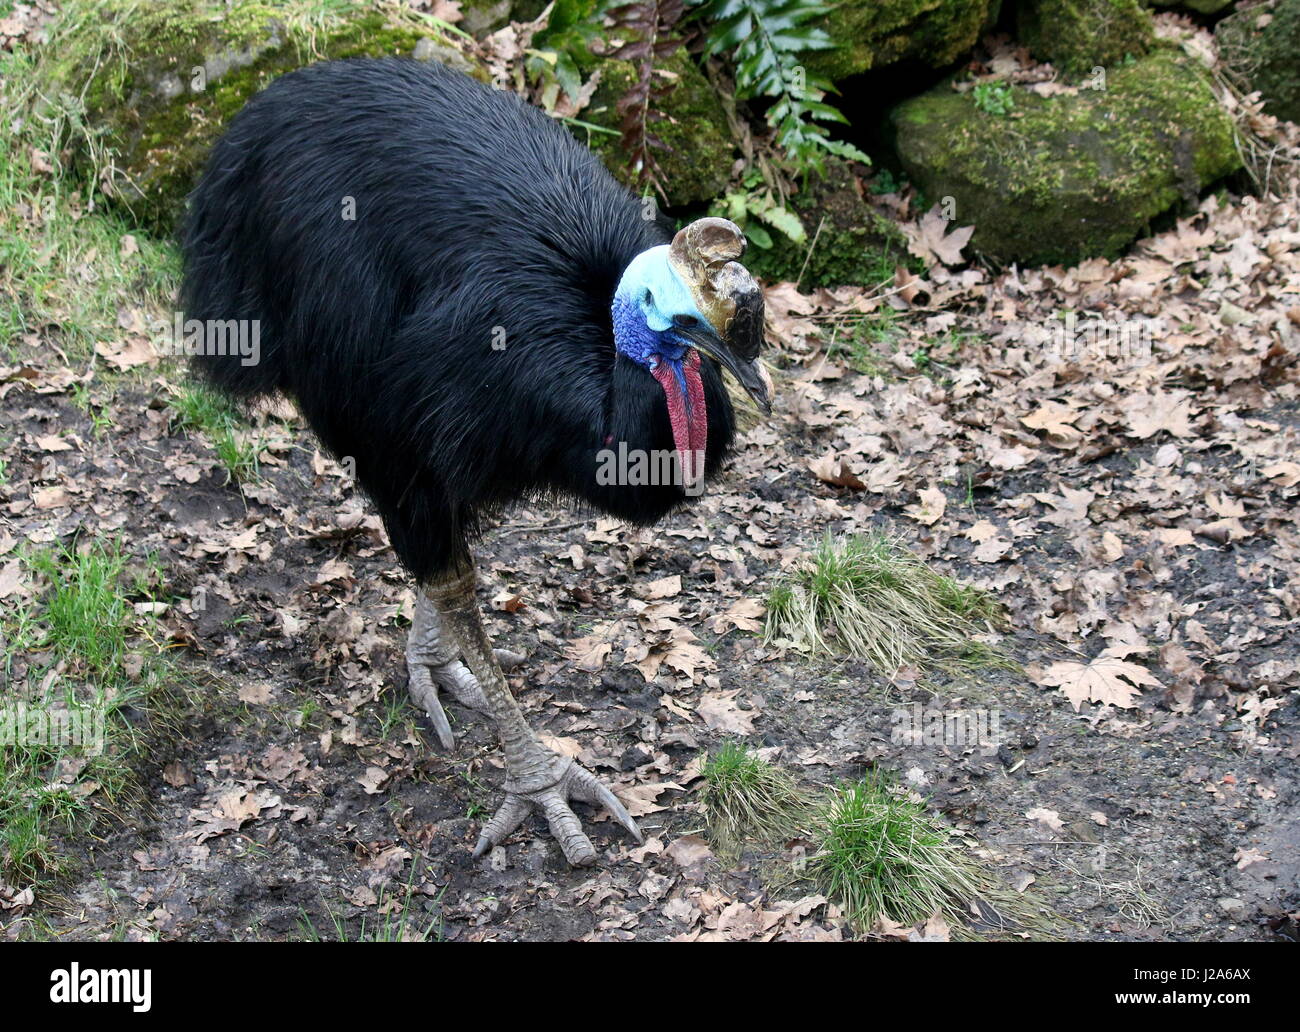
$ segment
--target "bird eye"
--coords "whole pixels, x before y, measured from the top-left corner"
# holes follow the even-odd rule
[[[698,325],[698,319],[690,315],[674,315],[673,322],[676,327],[684,329],[692,328]]]

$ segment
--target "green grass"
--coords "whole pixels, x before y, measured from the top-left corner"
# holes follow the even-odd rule
[[[62,867],[51,838],[57,830],[87,827],[99,813],[112,812],[132,782],[131,764],[150,721],[166,719],[161,703],[171,683],[170,667],[150,644],[137,642],[138,621],[130,601],[152,599],[117,542],[95,542],[90,548],[30,550],[21,555],[28,575],[40,587],[37,597],[11,603],[0,616],[3,662],[0,704],[12,719],[21,704],[29,711],[95,714],[103,720],[103,748],[76,746],[58,741],[37,745],[23,735],[0,747],[0,873],[29,882]],[[0,235],[0,361],[53,357],[77,370],[97,364],[94,344],[121,339],[120,315],[150,322],[159,318],[178,281],[179,261],[175,246],[151,239],[99,205],[94,178],[70,169],[61,159],[69,140],[92,137],[80,99],[66,94],[58,83],[43,80],[37,65],[48,46],[0,53]],[[99,363],[94,384],[76,383],[70,396],[100,434],[112,424],[101,395],[110,395],[116,376]],[[139,669],[128,676],[127,659],[139,652]]]
[[[725,861],[738,859],[747,843],[778,853],[759,865],[760,876],[774,892],[787,892],[794,883],[805,883],[841,906],[855,929],[866,934],[883,918],[909,926],[941,913],[960,938],[987,932],[1046,932],[1047,921],[1033,903],[1010,891],[921,802],[878,770],[858,781],[823,789],[805,789],[788,771],[762,760],[741,743],[726,742],[704,763],[702,799],[709,837]],[[809,840],[814,848],[806,862],[781,848],[793,839]]]
[[[442,941],[442,918],[436,915],[418,923],[414,914],[413,893],[415,864],[400,897],[385,890],[380,890],[377,916],[372,922],[368,915],[363,915],[357,934],[351,934],[342,915],[331,908],[326,908],[331,924],[328,934],[322,934],[304,908],[299,917],[300,941],[379,942]],[[437,901],[441,904],[441,892]]]
[[[745,840],[751,840],[764,845],[779,845],[781,841],[806,832],[813,812],[811,798],[786,771],[764,761],[738,742],[725,742],[710,758],[702,770],[705,781],[702,797],[710,838],[723,854],[737,857]]]
[[[782,642],[811,654],[847,655],[867,660],[887,674],[907,664],[926,666],[964,662],[988,664],[993,658],[989,648],[974,635],[1002,620],[1002,609],[988,592],[961,583],[934,571],[894,539],[879,533],[836,540],[828,536],[804,563],[774,585],[769,593],[765,642]]]
[[[873,313],[837,320],[827,350],[827,359],[839,358],[855,371],[866,375],[894,379],[900,371],[891,364],[890,356],[908,345],[908,325],[897,311],[887,306]],[[946,377],[951,366],[957,363],[961,349],[984,339],[979,333],[957,329],[941,338],[926,337],[910,349],[909,353],[918,371],[938,379],[941,373]]]
[[[971,902],[999,893],[993,881],[942,825],[904,791],[893,786],[879,773],[833,790],[826,809],[818,849],[809,862],[809,873],[829,897],[841,904],[857,929],[867,932],[881,917],[903,924],[916,924],[938,912],[951,922],[969,922]]]
[[[983,336],[977,333],[966,331],[955,331],[939,339],[928,337],[919,344],[911,353],[911,357],[919,371],[940,382],[951,382],[949,374],[952,367],[958,363],[961,350],[968,345],[983,342]]]
[[[0,717],[12,722],[21,710],[99,718],[103,734],[101,742],[34,741],[15,733],[0,744],[0,873],[28,881],[59,872],[63,864],[51,841],[55,831],[86,827],[100,811],[112,813],[133,781],[131,763],[142,745],[139,715],[165,692],[171,679],[167,662],[151,648],[138,649],[135,633],[138,618],[130,602],[144,593],[149,601],[157,561],[135,569],[118,542],[97,542],[82,551],[60,548],[26,553],[22,559],[27,572],[43,588],[36,598],[12,605],[0,620],[4,648]],[[138,672],[128,675],[128,656],[142,650]]]
[[[21,48],[0,54],[0,133],[6,144],[0,151],[0,337],[7,361],[14,360],[22,333],[50,333],[71,363],[88,362],[97,341],[111,341],[120,336],[118,309],[139,306],[150,320],[161,315],[160,301],[173,295],[179,272],[179,259],[175,246],[148,238],[118,216],[92,208],[95,183],[66,168],[58,156],[69,138],[87,133],[81,102],[41,79],[34,53]],[[136,248],[126,246],[127,234],[134,236]]]
[[[126,646],[129,605],[120,589],[125,577],[126,560],[117,541],[97,546],[81,554],[66,549],[37,553],[30,561],[30,569],[46,578],[52,586],[44,603],[44,620],[48,630],[47,642],[64,661],[74,665],[84,665],[88,676],[100,682],[112,681],[118,675]]]
[[[107,406],[92,397],[90,385],[84,382],[74,383],[71,389],[71,399],[74,405],[82,411],[90,421],[92,433],[96,437],[101,437],[105,431],[113,426],[112,418],[108,412]]]
[[[177,428],[190,432],[198,432],[209,442],[227,473],[227,483],[233,480],[239,483],[255,481],[260,475],[259,457],[263,446],[262,438],[248,428],[232,404],[206,386],[192,384],[182,389],[170,402],[176,416],[172,422]]]
[[[888,354],[894,351],[898,342],[906,332],[895,310],[886,306],[876,312],[855,320],[843,344],[849,366],[859,373],[874,376],[893,377],[897,372],[889,362]]]
[[[827,359],[839,359],[858,373],[890,379],[897,377],[898,372],[889,361],[889,357],[897,348],[898,344],[906,335],[906,327],[895,310],[886,306],[873,313],[837,320],[833,325],[832,337],[827,347]],[[886,280],[894,275],[892,267],[887,270]]]

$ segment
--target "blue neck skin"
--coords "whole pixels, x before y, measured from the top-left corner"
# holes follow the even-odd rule
[[[638,303],[624,296],[615,296],[612,308],[613,331],[617,350],[642,366],[653,371],[661,360],[668,362],[683,398],[690,404],[682,363],[689,345],[676,339],[671,330],[661,332],[650,328]]]

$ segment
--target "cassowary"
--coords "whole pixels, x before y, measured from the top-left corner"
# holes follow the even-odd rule
[[[582,767],[539,744],[513,699],[480,621],[470,549],[482,518],[521,498],[569,498],[635,524],[648,525],[697,495],[702,479],[716,472],[734,439],[734,413],[719,368],[726,368],[765,411],[769,390],[758,360],[764,322],[762,291],[740,263],[745,237],[725,219],[700,219],[671,237],[564,128],[520,99],[429,62],[360,59],[316,64],[282,77],[248,102],[216,145],[190,201],[184,232],[183,312],[186,320],[258,320],[259,358],[199,352],[193,362],[207,382],[240,402],[279,393],[293,400],[329,452],[354,462],[356,479],[381,514],[396,554],[420,587],[406,653],[411,693],[448,749],[454,744],[439,690],[494,721],[505,756],[505,802],[482,830],[475,857],[501,842],[535,809],[543,814],[571,864],[592,864],[597,855],[568,802],[603,803],[639,842],[637,825],[609,789]],[[601,465],[622,446],[628,455],[671,456],[675,475],[650,484],[601,475]]]

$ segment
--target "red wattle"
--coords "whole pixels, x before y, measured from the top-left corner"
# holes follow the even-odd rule
[[[707,449],[707,417],[703,386],[699,371],[700,355],[692,348],[686,354],[682,363],[686,389],[684,394],[669,363],[661,360],[652,373],[665,392],[673,435],[675,449],[678,453],[686,488],[692,487],[702,480],[704,473],[704,459]]]

